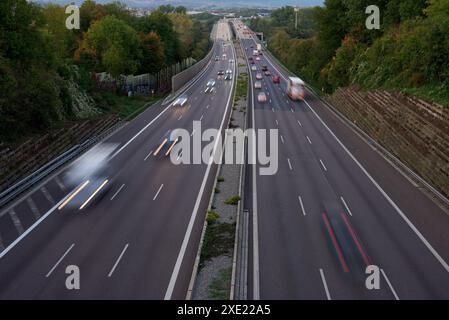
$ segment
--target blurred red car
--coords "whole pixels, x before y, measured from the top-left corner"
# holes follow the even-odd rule
[[[278,84],[280,83],[280,76],[278,75],[276,75],[272,77],[272,79],[273,83]]]

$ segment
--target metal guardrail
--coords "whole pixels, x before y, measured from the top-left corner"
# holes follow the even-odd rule
[[[108,135],[122,125],[122,121],[120,121],[100,134],[94,137],[88,139],[82,143],[74,146],[46,164],[28,176],[4,191],[0,195],[0,208],[2,208],[35,185],[40,182],[53,172],[70,161],[90,147]]]

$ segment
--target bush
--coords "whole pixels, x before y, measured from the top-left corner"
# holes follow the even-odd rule
[[[241,199],[242,198],[238,195],[235,195],[225,200],[224,203],[228,205],[237,205],[238,203]]]
[[[218,213],[214,211],[210,210],[212,211],[208,211],[207,215],[206,220],[208,224],[212,224],[216,222],[219,218],[220,217]]]

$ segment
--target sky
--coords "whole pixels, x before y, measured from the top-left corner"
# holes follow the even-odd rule
[[[122,2],[132,7],[144,7],[148,6],[152,7],[164,4],[183,5],[187,7],[200,7],[213,5],[223,7],[241,6],[250,7],[278,7],[286,5],[312,6],[324,4],[324,0],[119,0]],[[36,2],[65,4],[73,2],[78,4],[84,2],[81,0],[32,0]],[[104,3],[111,2],[114,0],[96,0],[97,3]]]

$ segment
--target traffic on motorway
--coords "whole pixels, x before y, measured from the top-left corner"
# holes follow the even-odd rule
[[[246,206],[252,214],[252,245],[248,250],[250,270],[249,282],[250,298],[262,299],[448,299],[449,273],[447,247],[441,235],[420,222],[420,211],[404,202],[402,196],[405,191],[415,195],[430,214],[429,219],[447,224],[443,211],[428,198],[422,197],[412,184],[393,168],[365,142],[353,138],[354,132],[340,128],[345,125],[306,85],[303,80],[289,72],[270,55],[256,36],[237,19],[234,23],[251,70],[250,77],[252,113],[250,117],[251,125],[257,129],[277,129],[279,133],[279,169],[276,175],[258,176],[255,165],[251,170]],[[380,167],[389,174],[373,176],[371,172]],[[401,186],[402,191],[389,189],[389,180]]]
[[[2,210],[0,217],[0,299],[106,299],[185,300],[198,288],[197,277],[204,265],[198,261],[211,253],[203,250],[205,244],[214,250],[226,244],[234,249],[223,258],[232,268],[220,270],[220,258],[210,264],[230,279],[229,284],[214,283],[215,287],[226,286],[226,296],[236,300],[356,300],[449,299],[449,243],[445,234],[438,231],[449,229],[449,221],[444,210],[387,160],[326,102],[298,75],[293,74],[270,53],[265,45],[240,18],[219,19],[214,28],[214,42],[205,67],[181,88],[122,126],[80,156],[51,174]],[[226,179],[220,175],[223,164],[241,164],[237,173],[236,194],[232,199],[220,199],[238,212],[237,219],[215,211],[213,197],[221,192],[216,183]],[[218,232],[216,221],[221,214],[229,220],[232,241],[222,238],[211,244],[210,230]],[[233,111],[243,113],[243,127],[235,126]],[[228,145],[241,152],[227,157]],[[206,278],[213,272],[207,269],[201,276]]]

